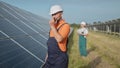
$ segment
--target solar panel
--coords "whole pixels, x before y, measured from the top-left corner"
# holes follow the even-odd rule
[[[0,2],[0,68],[40,68],[40,67],[44,61],[45,56],[47,51],[46,41],[47,41],[49,29],[48,20],[44,18],[31,13],[22,9],[20,9],[18,8],[1,1]]]

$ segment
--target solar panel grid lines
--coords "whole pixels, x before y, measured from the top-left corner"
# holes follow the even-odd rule
[[[21,61],[19,59],[15,60],[14,59],[18,57],[23,55],[24,54],[26,53],[25,52],[21,53],[18,53],[16,56],[15,53],[13,57],[10,56],[9,59],[6,55],[6,57],[3,57],[1,58],[5,60],[1,62],[3,64],[12,60],[14,60],[14,62],[18,60]]]
[[[11,37],[10,40],[11,40],[23,49],[33,56],[40,61],[44,63],[44,61],[39,58],[32,53],[28,50],[25,48],[20,44],[13,39]],[[1,31],[0,32],[3,33],[6,37],[10,38],[9,37],[8,35]]]
[[[20,28],[14,24],[9,20],[5,18],[6,22],[7,21],[14,26],[20,30],[27,35],[28,35],[34,40],[40,44],[44,47],[47,48],[45,46],[35,39],[27,33]],[[9,37],[8,36],[8,38],[9,38]]]
[[[20,63],[13,66],[12,68],[40,68],[40,66],[41,62],[40,62],[35,59],[34,58],[34,62],[32,59],[31,61],[32,57],[29,58],[28,58],[24,60]],[[23,64],[26,64],[24,67]],[[28,61],[28,62],[27,63],[27,61]],[[31,62],[32,62],[32,63],[31,64]]]
[[[13,52],[20,49],[21,48],[18,48],[14,47],[16,48],[6,51],[2,52],[0,55],[1,56],[9,54],[11,52]]]
[[[6,32],[10,37],[15,37],[20,35],[22,36],[22,35],[25,35],[24,33],[19,31],[20,30],[13,26],[15,24],[11,24],[9,23],[9,20],[7,21],[6,19],[0,23],[0,27],[1,27],[1,29],[3,32]],[[2,39],[7,39],[6,37],[1,37],[1,41]],[[6,28],[6,26],[8,27]],[[6,21],[5,21],[6,20]],[[8,39],[9,39],[9,38]]]
[[[22,66],[22,64],[23,64],[27,61],[31,59],[31,57],[29,57],[24,60],[20,62],[15,64],[12,68],[20,68],[18,67]],[[23,67],[26,68],[34,68],[36,64],[37,62],[36,61],[32,61],[33,63],[28,65],[28,67]],[[31,67],[31,65],[34,66],[34,67]],[[40,66],[40,65],[39,64],[39,66]]]
[[[18,11],[15,9],[10,7],[4,4],[5,6],[12,10],[13,10],[13,9],[17,11],[13,11],[14,12],[16,13],[19,14],[18,17],[20,14],[21,13],[17,13],[20,11]],[[35,19],[37,18],[36,17],[30,16],[32,18],[36,20],[34,21],[39,21],[37,22],[43,23],[42,21],[44,20]],[[48,23],[44,23],[45,24],[40,24],[42,25],[46,24],[47,25],[43,27],[41,25],[40,29],[41,28],[41,26],[43,30],[44,28],[45,27],[49,28],[47,27]],[[28,16],[23,16],[21,15],[23,17],[27,19],[26,17]],[[29,13],[28,11],[27,15]],[[31,19],[29,20],[33,21]],[[47,20],[46,22],[48,22]],[[39,23],[38,25],[40,25]],[[15,15],[16,15],[16,14],[15,13]],[[23,13],[23,15],[24,15],[24,14]],[[28,18],[29,18],[30,17],[28,17]]]
[[[29,37],[34,35],[38,35],[40,33],[32,33],[29,35],[22,35],[10,36],[10,38],[4,37],[0,37],[0,40],[7,40],[8,39],[9,40],[11,38],[15,39],[20,38],[24,38]]]
[[[7,14],[9,14],[20,21],[22,23],[28,27],[29,28],[33,30],[34,32],[39,33],[39,32],[34,29],[30,26],[25,23],[14,15],[6,10],[7,9],[1,8],[7,12],[9,13]],[[42,35],[41,36],[46,39],[48,39]]]
[[[47,22],[46,20],[48,20],[48,19],[46,19],[40,16],[38,16],[30,12],[25,10],[26,10],[20,9],[18,7],[13,6],[6,3],[5,2],[1,2],[1,4],[3,4],[3,5],[7,5],[8,7],[14,7],[14,8],[11,8],[14,9],[16,12],[17,10],[22,11],[20,13],[23,12],[24,14],[27,14],[27,16],[29,16],[30,18],[35,18],[36,20],[39,20],[39,21],[46,21]],[[18,9],[16,10],[16,9]],[[24,16],[24,15],[23,16]],[[41,22],[42,23],[42,22]],[[45,24],[45,23],[44,24]]]
[[[18,68],[16,67],[28,60],[30,60],[30,57],[28,57],[28,58],[15,64],[13,67],[14,68]]]
[[[18,16],[20,16],[24,19],[30,23],[34,26],[35,26],[39,29],[38,27],[26,18],[15,11],[15,12]],[[13,9],[6,5],[5,6],[7,7],[13,11],[14,11]],[[41,30],[41,29],[40,28],[40,30]],[[42,31],[43,33],[43,30]]]
[[[15,13],[16,13],[16,11],[12,11],[12,12],[15,12],[14,15],[16,15]],[[6,10],[9,9],[10,12],[10,8],[7,8]],[[17,15],[17,17],[20,15]],[[18,14],[18,13],[17,13]],[[30,19],[29,20],[30,20]],[[42,23],[42,22],[41,23]]]
[[[4,2],[0,1],[0,58],[0,68],[40,68],[40,66],[44,63],[44,59],[47,51],[47,46],[46,42],[48,37],[49,37],[49,28],[48,19],[46,19],[42,17],[36,15],[22,9],[20,9],[14,6],[8,4]]]
[[[17,61],[17,63],[22,61],[21,61],[26,59],[26,57],[30,57],[27,55],[27,56],[23,56],[24,53],[26,52],[22,50],[19,51],[19,50],[17,50],[18,54],[16,53],[16,51],[12,52],[9,53],[9,55],[6,54],[4,57],[2,57],[4,55],[0,56],[1,58],[0,58],[0,62],[1,60],[4,60],[4,64],[6,64],[6,62],[5,61],[7,61],[7,64],[8,62],[16,62]],[[24,59],[18,60],[23,57]],[[20,55],[19,55],[19,52],[20,52]],[[15,55],[12,57],[12,55]],[[16,56],[15,58],[14,56]],[[17,55],[14,54],[17,54]],[[5,57],[6,57],[6,60]],[[21,52],[22,51],[22,53]],[[11,55],[11,54],[13,54]],[[11,45],[12,46],[12,45]],[[25,54],[26,55],[26,54]],[[18,55],[19,55],[19,56]],[[7,58],[8,57],[8,58]],[[19,59],[18,58],[19,58]],[[3,63],[3,62],[2,62]],[[11,65],[12,65],[12,64]],[[13,64],[14,65],[14,64]],[[1,67],[1,66],[0,67]]]
[[[41,33],[40,35],[42,36]]]
[[[42,46],[46,48],[45,46],[41,44]]]

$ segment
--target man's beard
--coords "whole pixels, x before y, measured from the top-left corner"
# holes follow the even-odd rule
[[[57,18],[54,18],[55,24],[58,23],[59,23],[59,21],[63,18],[61,17]]]

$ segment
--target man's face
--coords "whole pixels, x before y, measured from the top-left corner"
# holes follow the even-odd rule
[[[52,14],[52,18],[55,20],[59,20],[62,16],[62,12],[57,12],[59,13]]]

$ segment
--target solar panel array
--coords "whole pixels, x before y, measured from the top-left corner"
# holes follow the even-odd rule
[[[44,61],[45,56],[47,51],[46,41],[47,41],[49,29],[48,20],[42,17],[40,17],[27,11],[18,8],[1,1],[0,2],[0,68],[40,68],[40,67]]]

